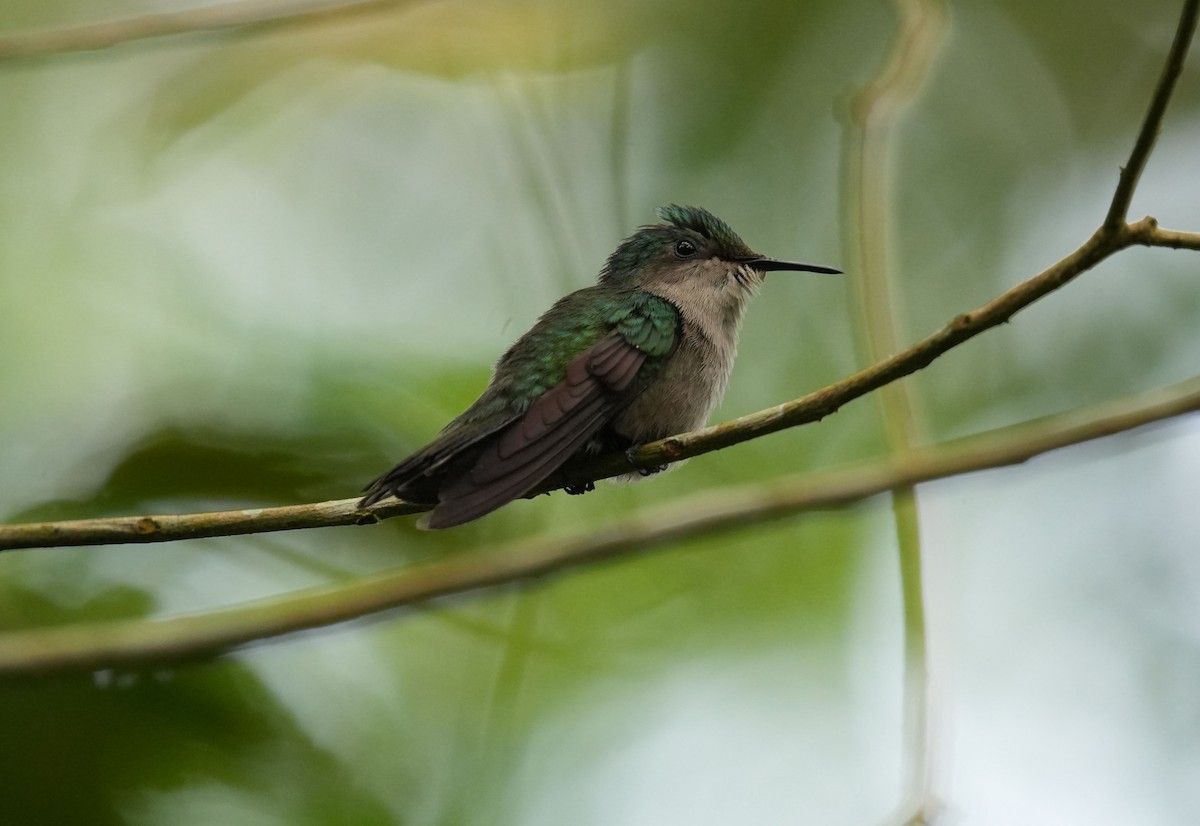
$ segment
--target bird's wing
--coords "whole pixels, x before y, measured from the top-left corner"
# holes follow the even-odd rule
[[[427,446],[414,453],[374,480],[364,490],[364,495],[357,506],[367,507],[391,495],[402,496],[407,485],[436,471],[443,465],[520,417],[515,411],[511,416],[494,418],[488,426],[458,427],[456,421]]]
[[[434,529],[450,527],[475,519],[526,493],[573,455],[613,417],[625,391],[631,387],[647,355],[631,345],[616,331],[570,362],[564,380],[539,397],[520,418],[506,427],[485,445],[470,469],[441,488],[439,502],[425,524]]]
[[[521,417],[504,427],[483,447],[470,470],[448,481],[439,492],[439,503],[424,524],[433,529],[451,527],[479,517],[528,492],[570,458],[616,414],[624,403],[639,392],[648,376],[641,370],[648,360],[658,364],[676,347],[677,313],[667,301],[640,292],[609,316],[612,332],[569,362],[564,379],[538,398]]]

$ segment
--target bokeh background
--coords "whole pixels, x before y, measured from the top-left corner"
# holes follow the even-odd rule
[[[443,0],[397,4],[387,15],[341,15],[299,26],[181,35],[96,52],[0,62],[0,519],[7,522],[288,504],[344,497],[426,439],[476,396],[496,356],[560,294],[589,284],[614,245],[666,201],[706,205],[767,254],[836,265],[842,259],[839,107],[879,67],[897,20],[885,2]],[[253,647],[209,662],[0,682],[0,824],[461,824],[878,823],[905,794],[901,612],[892,511],[882,497],[836,513],[810,514],[529,585],[504,587]],[[1000,470],[923,486],[918,491],[933,635],[936,789],[956,823],[1185,824],[1200,810],[1200,422],[1186,417]],[[895,135],[893,221],[904,340],[916,339],[1068,253],[1099,224],[1173,34],[1178,2],[952,2],[949,33],[931,77]],[[404,517],[376,526],[144,546],[41,550],[0,554],[0,631],[204,611],[526,536],[585,530],[690,493],[868,459],[885,451],[877,406],[867,398],[822,422],[706,456],[651,482],[520,502],[461,530],[423,535]],[[1200,361],[1200,260],[1195,253],[1131,249],[910,380],[929,438],[945,439],[1147,391],[1193,376]],[[837,279],[777,275],[750,311],[721,420],[798,396],[859,368],[847,290]],[[1200,231],[1200,69],[1193,54],[1131,213]],[[0,25],[8,34],[199,6],[190,2],[5,0]]]

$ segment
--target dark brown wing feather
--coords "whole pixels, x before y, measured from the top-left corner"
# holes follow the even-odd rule
[[[374,480],[367,486],[358,507],[368,507],[392,494],[413,501],[431,503],[436,502],[436,496],[428,490],[421,494],[424,487],[436,491],[436,483],[431,479],[443,466],[457,458],[474,445],[487,438],[514,420],[515,416],[498,420],[490,428],[462,428],[452,432],[445,432],[424,448],[410,456]]]
[[[484,447],[469,470],[444,485],[439,494],[440,501],[424,524],[431,529],[447,528],[475,519],[528,492],[571,457],[613,417],[632,387],[646,354],[632,346],[622,335],[614,332],[571,361],[563,381],[539,397],[521,417],[504,428]]]

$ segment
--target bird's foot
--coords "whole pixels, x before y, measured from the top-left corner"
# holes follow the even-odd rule
[[[660,472],[666,470],[667,465],[662,465],[650,467],[641,467],[637,465],[636,454],[643,445],[633,445],[624,451],[625,457],[633,469],[642,477],[646,477]]]
[[[595,484],[593,480],[581,483],[575,483],[564,485],[563,490],[570,495],[580,495],[595,490]]]

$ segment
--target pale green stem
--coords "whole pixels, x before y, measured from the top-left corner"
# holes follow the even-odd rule
[[[893,159],[897,122],[928,79],[945,34],[946,10],[941,0],[895,0],[900,19],[888,56],[875,77],[851,97],[844,113],[843,194],[847,271],[858,322],[859,347],[868,362],[877,362],[900,349],[904,296],[895,286],[896,271],[893,238],[895,204]],[[930,668],[918,501],[913,487],[895,488],[892,502],[897,541],[904,627],[903,733],[906,800],[902,806],[924,811],[932,808],[932,766]],[[889,455],[903,458],[923,439],[908,382],[895,382],[883,388],[878,396]]]

